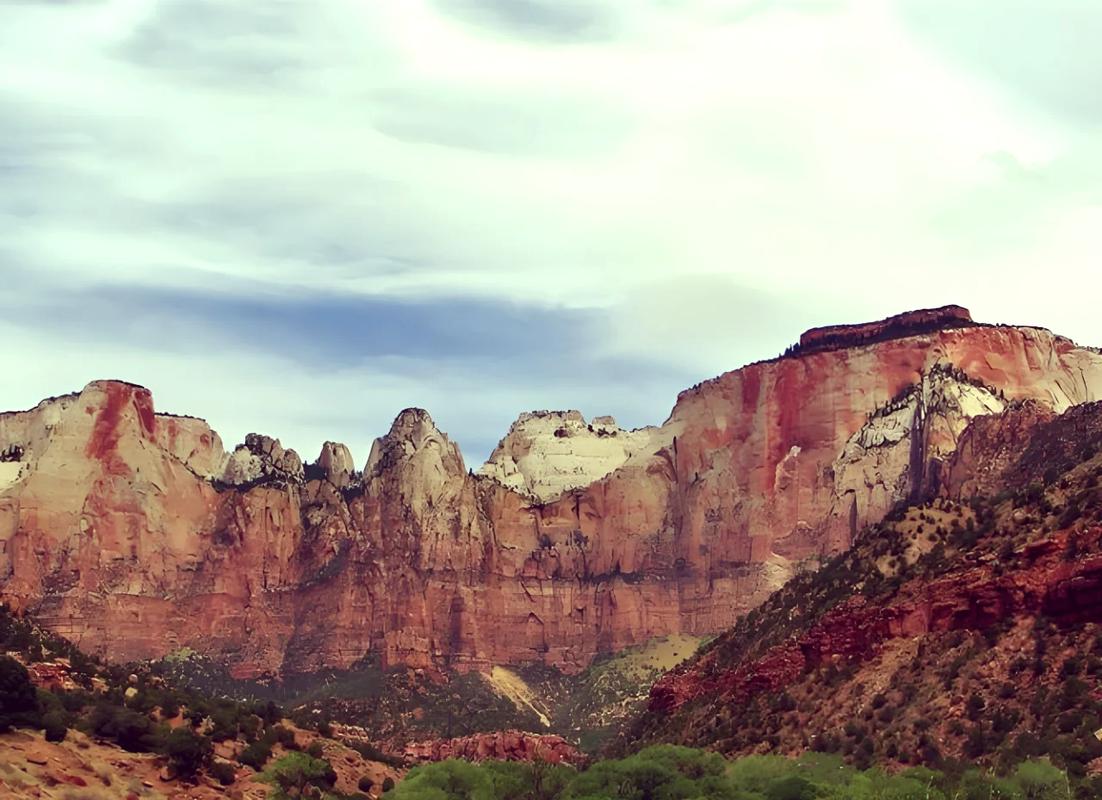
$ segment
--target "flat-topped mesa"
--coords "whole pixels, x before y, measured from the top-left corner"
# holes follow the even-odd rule
[[[968,327],[975,324],[968,309],[955,305],[947,305],[939,308],[915,310],[896,315],[875,322],[836,325],[813,328],[801,334],[797,352],[804,353],[865,345],[887,340],[952,328]]]
[[[652,454],[661,448],[663,438],[660,429],[651,427],[635,430],[624,430],[612,416],[597,416],[589,423],[578,410],[563,411],[539,411],[522,413],[478,472],[510,488],[528,494],[546,502],[570,490],[590,485],[622,466],[636,453]]]

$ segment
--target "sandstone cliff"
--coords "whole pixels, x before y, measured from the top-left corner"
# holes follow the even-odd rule
[[[91,650],[117,658],[153,657],[186,646],[225,660],[242,676],[347,666],[369,655],[386,663],[488,670],[494,664],[542,663],[573,672],[596,655],[671,633],[702,634],[724,629],[778,587],[802,564],[847,547],[858,527],[881,516],[897,501],[938,485],[967,420],[1025,398],[1055,412],[1102,395],[1102,356],[1042,329],[974,325],[951,318],[942,327],[854,345],[845,343],[745,367],[683,392],[662,427],[629,433],[600,418],[589,426],[572,413],[522,418],[478,475],[469,474],[458,450],[421,409],[403,411],[357,473],[347,448],[330,442],[310,465],[272,438],[254,435],[229,455],[205,422],[155,413],[148,390],[118,382],[94,382],[78,394],[46,401],[30,411],[0,415],[0,545],[0,591],[5,599]]]
[[[1102,703],[1090,688],[1102,673],[1102,490],[1102,403],[1083,404],[1059,415],[1027,401],[1001,414],[978,418],[966,429],[937,496],[892,512],[885,520],[865,529],[852,549],[831,559],[819,572],[800,575],[688,662],[672,670],[652,687],[648,709],[620,745],[629,749],[654,741],[708,746],[726,753],[837,751],[859,762],[937,763],[945,756],[998,764],[1038,744],[1081,774],[1102,756],[1094,725],[1077,723],[1098,718]]]

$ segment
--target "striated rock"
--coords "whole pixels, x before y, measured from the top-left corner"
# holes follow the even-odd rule
[[[934,631],[983,630],[1002,620],[1042,613],[1055,620],[1102,621],[1102,603],[1095,599],[1102,588],[1102,559],[1095,558],[1071,567],[1051,555],[1044,563],[1036,564],[1030,572],[997,577],[988,566],[925,584],[912,586],[890,605],[875,605],[858,594],[827,613],[807,633],[770,648],[763,656],[726,671],[715,662],[720,653],[706,655],[687,669],[668,673],[652,688],[648,709],[651,713],[667,713],[697,699],[724,700],[741,703],[756,694],[780,691],[817,666],[869,658],[891,638],[916,637]],[[1090,541],[1096,541],[1102,530],[1093,529]]]
[[[859,346],[890,339],[975,324],[968,310],[955,304],[935,309],[925,309],[903,313],[876,322],[827,326],[808,330],[801,335],[799,346],[801,352]]]
[[[575,672],[598,654],[674,633],[701,635],[727,628],[807,562],[848,547],[858,527],[883,515],[895,502],[943,484],[951,455],[970,419],[1024,399],[1056,412],[1102,396],[1102,356],[1041,329],[954,325],[946,329],[753,364],[684,391],[662,427],[627,433],[604,417],[586,424],[579,413],[522,416],[480,475],[469,474],[458,449],[421,409],[406,409],[374,444],[361,477],[354,474],[346,447],[327,443],[308,476],[299,457],[272,438],[252,434],[228,457],[205,424],[155,413],[148,390],[117,382],[99,382],[25,412],[0,415],[0,448],[13,475],[0,484],[0,596],[84,647],[119,660],[157,656],[185,647],[226,660],[241,677],[348,666],[371,652],[383,663],[488,670],[494,665],[537,663]]]
[[[406,746],[404,753],[406,759],[414,763],[425,763],[457,758],[475,762],[487,760],[541,762],[582,766],[589,760],[578,749],[560,736],[534,734],[517,731],[498,732],[477,734],[458,738],[412,743]]]

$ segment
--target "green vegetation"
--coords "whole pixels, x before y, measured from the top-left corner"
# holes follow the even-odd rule
[[[893,774],[876,767],[862,770],[845,765],[840,757],[811,753],[795,760],[777,756],[748,756],[731,762],[717,754],[680,746],[658,745],[622,759],[597,762],[584,771],[539,763],[487,762],[477,765],[455,760],[417,767],[387,796],[389,800],[657,800],[933,800],[1063,800],[1096,797],[1102,786],[1083,782],[1077,786],[1064,772],[1044,760],[1025,761],[1001,776],[971,768],[948,773],[918,767]]]
[[[198,771],[210,763],[212,756],[212,744],[210,738],[199,735],[187,727],[181,727],[172,731],[165,739],[164,752],[168,757],[175,774],[180,777],[189,778],[194,777]]]
[[[5,731],[16,725],[32,723],[37,721],[39,711],[36,691],[24,666],[10,656],[0,656],[0,733]]]
[[[63,658],[53,665],[79,684],[75,689],[36,690],[26,667],[10,655],[0,655],[0,733],[15,726],[43,729],[47,741],[62,741],[73,727],[132,752],[164,755],[174,776],[190,781],[204,771],[224,785],[234,783],[236,770],[232,763],[212,761],[213,744],[241,738],[247,743],[237,761],[261,772],[279,745],[286,752],[300,749],[292,730],[280,724],[284,711],[270,701],[244,703],[224,698],[212,698],[188,689],[177,689],[156,671],[139,665],[128,668],[104,665],[83,655],[68,643],[11,614],[6,607],[0,605],[0,652],[16,653],[28,663]],[[306,776],[332,773],[317,741],[301,759],[280,759],[272,769],[290,785],[296,778],[289,765],[307,765]],[[330,732],[324,722],[318,729]],[[173,728],[168,720],[179,720]]]
[[[283,757],[261,773],[261,779],[275,786],[274,799],[316,796],[326,797],[336,782],[336,775],[331,765],[327,761],[299,752],[295,752]]]

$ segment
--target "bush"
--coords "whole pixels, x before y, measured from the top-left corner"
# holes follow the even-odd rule
[[[336,781],[336,775],[331,765],[325,760],[314,758],[302,752],[295,752],[281,758],[263,772],[260,778],[276,787],[276,797],[302,797],[309,787],[316,787],[323,790],[332,787]]]
[[[18,725],[29,725],[38,726],[39,716],[39,705],[36,690],[25,667],[13,658],[6,656],[0,656],[0,733]]]
[[[70,726],[70,719],[68,714],[62,709],[54,708],[43,715],[42,722],[46,740],[50,742],[60,742],[65,739]]]
[[[395,788],[395,783],[393,779],[389,776],[384,778],[382,785],[382,789],[383,793],[389,792]]]
[[[818,795],[816,787],[809,781],[802,777],[794,775],[790,775],[773,782],[766,790],[765,795],[766,800],[814,800]]]
[[[164,752],[168,757],[171,766],[176,775],[186,778],[191,778],[210,761],[212,754],[212,744],[209,738],[198,734],[186,727],[178,727],[167,736],[164,747]]]
[[[367,775],[360,777],[357,784],[359,790],[364,793],[369,793],[374,786],[374,781]]]
[[[211,777],[218,781],[223,786],[227,786],[233,784],[236,779],[236,770],[230,762],[222,761],[217,761],[210,766],[208,771]]]
[[[272,745],[268,742],[264,740],[259,740],[246,746],[237,759],[240,764],[250,767],[257,772],[262,771],[272,754]]]
[[[109,698],[102,698],[93,709],[86,726],[90,732],[100,737],[113,740],[121,747],[131,752],[155,752],[160,746],[158,731],[149,718],[125,707],[110,704]]]

